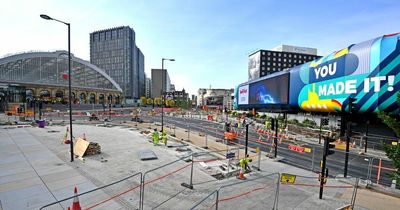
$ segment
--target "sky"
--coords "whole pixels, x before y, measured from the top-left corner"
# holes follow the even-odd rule
[[[278,0],[120,0],[34,0],[0,0],[1,9],[0,18],[1,33],[0,38],[0,57],[26,51],[44,51],[67,50],[67,26],[56,22],[42,19],[38,15],[45,14],[71,24],[71,51],[75,56],[90,61],[89,34],[94,31],[120,26],[130,26],[136,31],[136,44],[145,55],[145,73],[150,77],[151,68],[161,68],[161,58],[175,58],[175,62],[164,61],[165,66],[177,90],[184,89],[191,94],[197,94],[198,88],[232,88],[248,80],[248,55],[260,49],[270,49],[281,44],[318,48],[318,55],[325,55],[353,44],[391,33],[400,32],[400,11],[400,0],[338,0],[334,1]]]

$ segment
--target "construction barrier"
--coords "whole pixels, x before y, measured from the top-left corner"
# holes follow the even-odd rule
[[[140,172],[103,186],[95,188],[91,187],[90,188],[93,188],[82,193],[76,192],[73,196],[62,199],[52,203],[46,205],[40,208],[40,210],[68,209],[66,208],[70,207],[73,209],[74,200],[75,202],[75,208],[77,208],[77,199],[79,196],[79,206],[85,210],[102,208],[105,209],[118,209],[122,206],[128,209],[137,209],[140,205],[141,190],[140,183],[142,179],[142,173]],[[89,188],[88,186],[79,186],[78,184],[78,188],[81,191],[86,188]],[[65,189],[66,194],[70,193],[73,194],[71,189]],[[129,200],[129,202],[125,201]]]
[[[273,173],[271,174],[265,175],[244,180],[221,186],[216,190],[212,192],[194,205],[190,208],[191,210],[198,209],[260,209],[262,206],[262,209],[277,209],[279,188],[279,182],[276,181],[279,180],[279,173]]]

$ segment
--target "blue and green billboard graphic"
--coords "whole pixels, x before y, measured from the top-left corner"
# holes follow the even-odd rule
[[[376,112],[380,110],[391,112],[392,111],[398,111],[398,105],[396,102],[396,96],[400,88],[400,34],[391,34],[350,46],[341,50],[319,59],[293,68],[286,72],[289,76],[288,90],[289,96],[288,104],[282,99],[282,107],[293,110],[300,110],[315,112],[340,112],[342,109],[348,111],[348,101],[349,97],[353,97],[357,99],[357,107],[358,112]],[[270,91],[275,92],[271,89],[281,90],[283,83],[274,87],[267,80],[272,80],[273,74],[271,76],[242,84],[237,87],[248,86],[251,91],[253,85],[262,84],[261,80],[265,80],[264,82]],[[250,101],[246,104],[239,104],[237,108],[245,108],[260,107]],[[247,97],[251,99],[252,95]]]

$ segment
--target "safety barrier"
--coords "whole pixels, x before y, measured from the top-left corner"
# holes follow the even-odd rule
[[[235,210],[236,209],[278,209],[279,183],[277,180],[279,180],[279,173],[274,173],[265,175],[228,184],[222,186],[217,189],[198,202],[190,208],[191,210],[198,209],[232,209],[233,206]]]
[[[130,209],[136,208],[140,206],[140,198],[142,193],[140,185],[142,178],[142,174],[143,173],[139,172],[109,184],[86,191],[77,195],[79,197],[80,205],[83,209],[87,210],[91,209],[100,208],[116,209],[122,207],[120,206]],[[41,207],[40,210],[66,209],[72,205],[72,201],[75,196],[71,196],[64,199],[59,200]],[[73,194],[73,188],[65,190],[70,190],[71,194]],[[78,190],[82,187],[78,186]]]

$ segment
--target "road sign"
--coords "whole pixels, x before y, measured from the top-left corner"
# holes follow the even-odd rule
[[[282,180],[280,180],[282,184],[288,184],[286,183],[293,184],[295,183],[296,175],[289,174],[283,173],[282,172],[281,179]]]
[[[226,158],[229,159],[234,158],[235,157],[235,153],[233,152],[230,152],[226,153]]]
[[[393,145],[395,146],[398,145],[398,142],[393,141],[392,144]]]
[[[304,148],[304,152],[309,153],[313,152],[312,151],[311,148]]]

